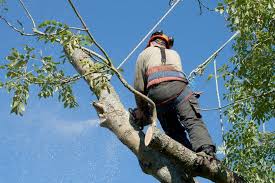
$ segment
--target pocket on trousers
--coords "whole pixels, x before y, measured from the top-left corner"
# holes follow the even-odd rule
[[[200,111],[198,102],[197,98],[193,95],[189,98],[189,102],[193,110],[196,115],[197,118],[201,118],[202,116]]]

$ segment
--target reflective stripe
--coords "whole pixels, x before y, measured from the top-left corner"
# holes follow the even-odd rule
[[[184,74],[182,72],[178,71],[165,70],[163,71],[159,71],[152,73],[151,74],[146,77],[148,77],[147,82],[147,88],[148,88],[153,85],[158,84],[165,81],[173,81],[177,80],[182,81],[186,81]]]
[[[149,88],[151,86],[158,84],[162,82],[169,81],[182,81],[186,82],[186,79],[177,77],[165,77],[161,78],[155,79],[151,81],[147,84],[147,88]]]
[[[148,82],[152,81],[152,80],[161,78],[166,77],[173,77],[184,78],[184,74],[178,71],[159,71],[161,72],[156,72],[152,74],[149,76],[148,77]]]
[[[170,65],[162,65],[160,66],[156,66],[149,68],[147,72],[146,71],[146,75],[147,77],[152,74],[156,72],[163,71],[179,71],[175,69],[176,68]]]

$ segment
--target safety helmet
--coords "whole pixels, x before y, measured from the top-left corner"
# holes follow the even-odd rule
[[[157,31],[152,34],[149,41],[147,45],[147,47],[149,47],[151,42],[157,39],[160,39],[166,42],[167,48],[168,49],[172,48],[172,47],[174,43],[174,38],[172,37],[170,37],[165,34],[164,34],[162,30],[158,31]]]

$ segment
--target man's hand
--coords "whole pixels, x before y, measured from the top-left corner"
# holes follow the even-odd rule
[[[135,123],[139,126],[140,130],[144,129],[142,128],[147,125],[148,118],[144,113],[143,111],[137,108],[133,109],[130,108],[129,111],[134,118]]]
[[[145,121],[146,120],[146,116],[145,116],[144,112],[137,108],[135,109],[134,110],[135,115],[136,119],[136,120],[141,121]]]

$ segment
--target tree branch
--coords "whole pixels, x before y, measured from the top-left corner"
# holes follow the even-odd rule
[[[213,9],[211,9],[207,6],[200,0],[197,0],[198,4],[199,4],[200,14],[201,16],[202,12],[202,7],[208,10],[209,11],[216,11]]]
[[[17,28],[13,25],[5,18],[2,16],[0,16],[0,20],[1,19],[11,28],[15,31],[19,33],[24,36],[35,36],[36,34],[25,33],[24,31]]]
[[[85,22],[78,11],[75,6],[71,0],[68,0],[69,3],[77,16],[87,33],[90,38],[94,43],[100,50],[103,53],[107,60],[109,64],[111,63],[111,59],[110,58],[106,52],[100,44],[98,43],[97,42],[92,35],[89,30]]]
[[[156,130],[152,138],[152,140],[148,147],[150,147],[157,150],[161,152],[172,159],[177,163],[182,164],[181,166],[185,168],[186,172],[190,175],[194,176],[200,176],[208,179],[213,181],[217,183],[244,183],[245,181],[240,177],[236,174],[232,172],[225,167],[218,161],[209,156],[204,153],[198,153],[196,154],[192,151],[180,144],[179,142],[175,141],[166,135],[162,133],[158,130]]]
[[[36,25],[34,20],[32,16],[26,7],[23,1],[21,0],[19,0],[21,5],[25,11],[27,15],[31,21],[33,25],[33,28],[36,28]]]

